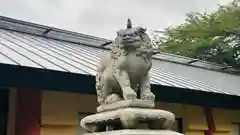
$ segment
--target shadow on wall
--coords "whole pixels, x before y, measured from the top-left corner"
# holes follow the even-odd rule
[[[0,88],[0,135],[6,135],[7,133],[7,126],[8,110],[8,101],[9,95],[8,97],[9,90]]]

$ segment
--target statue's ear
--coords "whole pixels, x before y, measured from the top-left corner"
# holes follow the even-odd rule
[[[146,32],[147,30],[147,28],[144,28],[139,26],[139,27],[136,28],[141,32]]]
[[[144,32],[148,31],[147,30],[147,28],[145,28],[141,27],[141,31]]]

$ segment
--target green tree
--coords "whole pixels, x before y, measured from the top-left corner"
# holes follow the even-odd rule
[[[234,1],[224,6],[219,5],[218,9],[214,12],[210,13],[189,13],[186,15],[186,19],[184,23],[179,25],[175,27],[167,28],[164,33],[165,39],[154,40],[159,46],[160,50],[166,52],[204,60],[232,66],[236,68],[240,67],[240,0],[234,0]]]

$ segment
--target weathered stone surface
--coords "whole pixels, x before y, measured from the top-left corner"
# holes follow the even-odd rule
[[[89,133],[83,135],[185,135],[180,133],[179,133],[169,130],[139,130],[134,129],[130,130],[123,130],[109,131],[105,132]]]
[[[123,128],[128,129],[135,128],[138,126],[139,122],[145,122],[149,123],[149,128],[156,129],[170,129],[173,124],[175,120],[175,115],[170,112],[162,110],[156,109],[150,109],[130,108],[122,108],[124,109],[119,109],[114,111],[104,112],[103,112],[88,116],[82,119],[80,125],[85,129],[90,132],[94,132],[98,125],[114,125],[114,123],[119,123],[121,124]]]
[[[101,105],[97,107],[97,112],[113,111],[114,110],[124,108],[154,108],[155,106],[154,102],[153,101],[149,101],[138,99],[134,100],[124,100],[116,102],[111,104],[107,104]]]
[[[97,69],[96,82],[97,101],[101,105],[96,108],[99,113],[85,117],[81,120],[80,125],[86,130],[91,133],[85,135],[159,135],[182,135],[173,131],[165,130],[171,128],[175,120],[175,116],[170,112],[157,109],[153,109],[154,107],[155,95],[151,92],[149,72],[152,66],[152,60],[153,50],[149,36],[146,33],[146,29],[140,27],[132,28],[131,21],[128,20],[127,28],[118,31],[116,39],[113,41],[110,55],[101,58]],[[127,129],[133,129],[131,130],[125,130]],[[143,129],[141,130],[135,130],[137,129]]]
[[[97,98],[100,105],[105,104],[116,102],[115,100],[119,101],[119,98],[108,98],[112,93],[117,94],[125,100],[133,100],[139,97],[138,96],[137,93],[140,93],[139,98],[143,100],[148,100],[155,101],[155,95],[151,92],[150,83],[149,71],[152,66],[152,59],[153,49],[150,41],[151,41],[149,37],[146,33],[146,29],[139,27],[133,28],[129,19],[128,21],[127,28],[118,31],[116,38],[112,44],[112,48],[110,56],[101,57],[99,65],[97,69],[96,82],[96,86]],[[106,101],[107,98],[114,100],[112,101],[110,100]]]

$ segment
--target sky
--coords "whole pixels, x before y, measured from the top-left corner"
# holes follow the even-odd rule
[[[183,22],[185,18],[185,14],[191,12],[211,12],[216,10],[218,4],[225,4],[233,0],[0,0],[0,15],[10,17],[17,19],[23,20],[46,25],[77,32],[100,37],[109,39],[113,39],[116,35],[116,31],[125,27],[128,18],[132,19],[132,24],[135,26],[142,26],[151,30],[161,30],[165,28],[170,26],[174,26]]]

